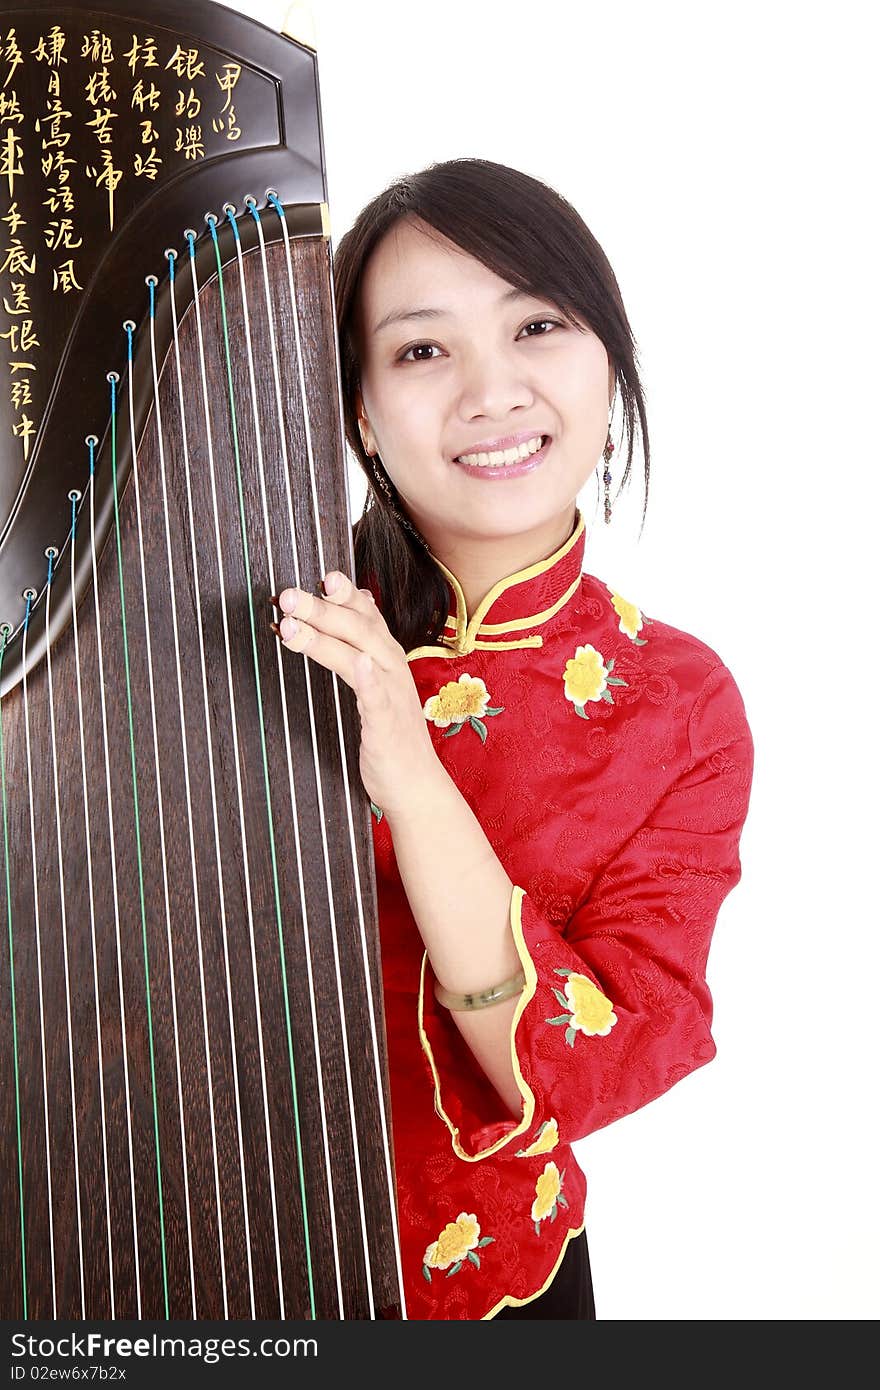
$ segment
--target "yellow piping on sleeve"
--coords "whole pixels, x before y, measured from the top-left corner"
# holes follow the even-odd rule
[[[537,986],[537,973],[523,936],[521,914],[525,889],[514,885],[510,905],[510,925],[525,977],[525,985],[512,1018],[510,1036],[511,1059],[515,1078],[524,1103],[523,1117],[519,1124],[491,1146],[479,1153],[469,1154],[461,1145],[458,1128],[453,1124],[442,1105],[440,1080],[430,1043],[424,1028],[424,995],[428,953],[424,952],[421,968],[418,1007],[418,1027],[421,1044],[429,1062],[434,1082],[434,1108],[450,1130],[452,1146],[457,1156],[466,1162],[475,1162],[490,1156],[527,1130],[532,1123],[535,1107],[535,1097],[522,1075],[515,1044],[516,1027],[525,1009],[534,996]]]

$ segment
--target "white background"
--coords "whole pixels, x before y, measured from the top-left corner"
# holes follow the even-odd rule
[[[718,1058],[660,1099],[576,1146],[589,1183],[587,1220],[599,1319],[870,1320],[878,1316],[877,1094],[878,932],[877,691],[878,224],[870,199],[877,181],[874,5],[747,0],[731,6],[693,0],[520,3],[516,0],[313,0],[334,243],[392,177],[465,154],[507,163],[550,183],[576,206],[612,262],[638,345],[653,452],[648,516],[641,540],[642,463],[606,529],[593,481],[581,499],[588,522],[585,566],[647,612],[706,640],[730,667],[742,692],[757,749],[752,802],[741,845],[743,878],[722,906],[710,961]],[[285,0],[237,0],[234,7],[280,29]],[[359,514],[364,492],[358,475],[352,482],[352,512]]]

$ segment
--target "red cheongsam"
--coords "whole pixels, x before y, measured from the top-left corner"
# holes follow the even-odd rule
[[[586,1181],[571,1151],[572,1143],[646,1104],[713,1057],[712,1001],[705,977],[710,940],[721,903],[740,878],[739,841],[750,797],[754,749],[741,694],[728,668],[705,642],[645,614],[592,574],[582,573],[585,533],[580,512],[573,535],[554,555],[497,583],[470,617],[459,583],[449,571],[450,615],[439,645],[418,647],[407,656],[438,756],[468,803],[514,885],[509,918],[527,981],[512,1024],[511,1055],[522,1098],[521,1119],[514,1121],[433,993],[434,977],[401,882],[387,822],[376,807],[373,820],[401,1247],[409,1319],[484,1319],[538,1297],[550,1284],[571,1237],[583,1230]],[[449,861],[437,875],[439,898],[457,866]]]

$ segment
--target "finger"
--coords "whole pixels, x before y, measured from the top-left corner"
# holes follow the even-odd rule
[[[356,588],[352,580],[341,571],[331,571],[324,577],[323,585],[328,601],[337,604],[349,604],[359,611],[364,612],[376,611],[372,593],[368,588]]]
[[[342,575],[343,582],[326,598],[293,588],[286,588],[278,597],[278,604],[285,619],[292,616],[329,636],[334,637],[370,654],[381,668],[388,670],[401,658],[401,649],[392,637],[373,600]]]
[[[280,624],[273,625],[284,647],[291,651],[299,653],[317,662],[338,675],[357,693],[361,684],[367,681],[375,669],[375,665],[370,655],[355,647],[297,619],[285,617]]]
[[[357,588],[350,579],[339,571],[330,571],[324,580],[325,595],[319,595],[292,587],[285,588],[273,601],[285,613],[294,613],[310,622],[315,605],[322,601],[331,602],[338,606],[347,606],[364,614],[376,614],[378,610],[370,590]]]

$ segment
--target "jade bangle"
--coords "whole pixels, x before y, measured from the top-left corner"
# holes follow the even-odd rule
[[[498,985],[479,992],[460,994],[452,993],[436,982],[434,988],[435,997],[442,1006],[453,1011],[466,1011],[490,1007],[507,999],[521,992],[525,984],[525,973],[521,969],[517,975]]]

